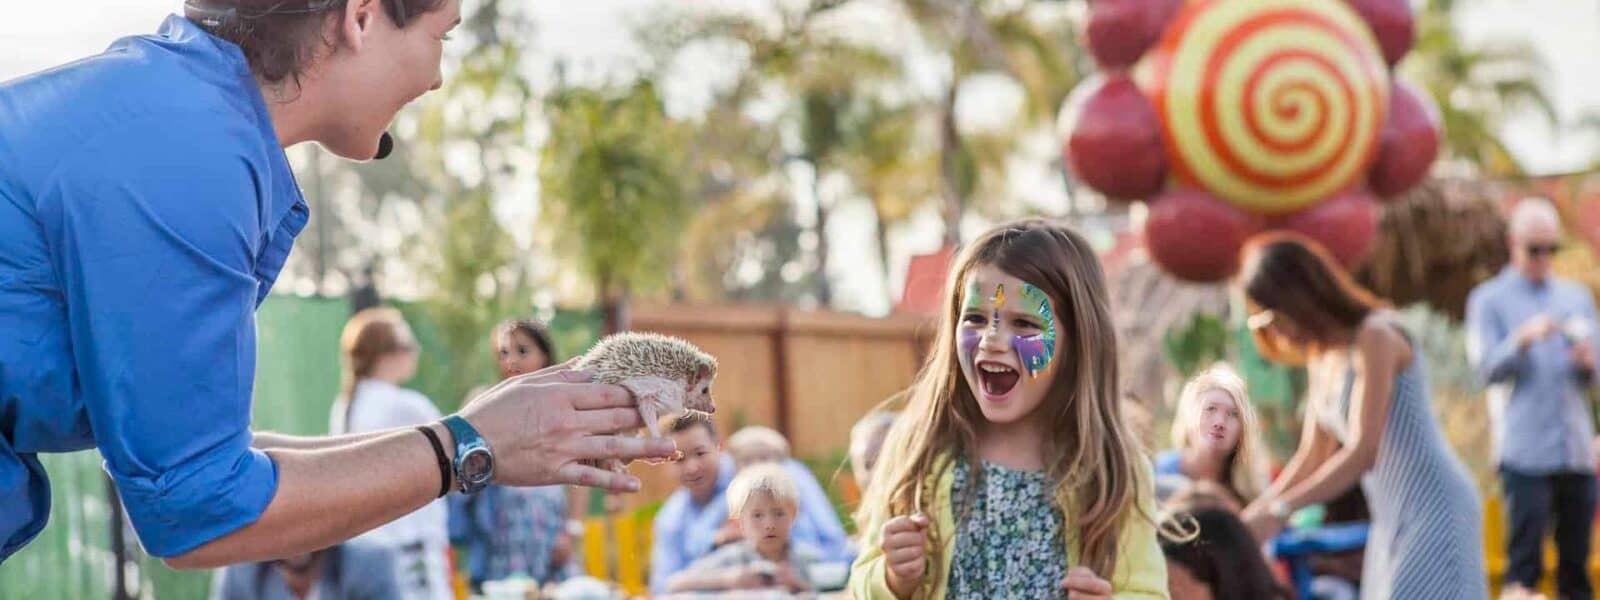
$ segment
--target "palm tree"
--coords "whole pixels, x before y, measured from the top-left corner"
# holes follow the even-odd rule
[[[1006,159],[1020,131],[1052,122],[1056,108],[1082,75],[1082,46],[1074,41],[1074,29],[1064,18],[1041,19],[1035,10],[1058,10],[1038,3],[1011,3],[971,0],[906,0],[903,4],[930,44],[948,56],[953,69],[935,109],[939,115],[939,156],[946,244],[959,245],[959,223],[980,186],[991,188],[1003,184]],[[1014,78],[1024,89],[1023,118],[1017,130],[985,136],[962,135],[957,126],[955,107],[960,86],[979,71],[996,71]]]
[[[893,295],[888,286],[890,259],[887,236],[889,226],[906,220],[936,194],[937,164],[932,153],[920,150],[926,145],[917,143],[918,126],[923,121],[924,113],[913,106],[891,107],[875,101],[866,103],[850,113],[845,129],[845,153],[846,169],[856,186],[870,201],[875,214],[876,241],[886,298]]]
[[[577,270],[596,286],[604,310],[607,333],[628,328],[626,309],[631,293],[666,284],[676,246],[689,215],[690,204],[683,160],[679,150],[686,137],[683,126],[667,117],[652,82],[644,79],[621,91],[563,88],[547,102],[552,113],[550,136],[545,146],[540,171],[543,202],[541,207],[557,248],[574,259]]]
[[[876,86],[887,85],[899,72],[897,64],[882,51],[858,40],[848,38],[823,25],[847,0],[816,0],[800,4],[775,3],[781,22],[775,30],[748,13],[735,13],[692,16],[679,31],[667,27],[668,34],[647,34],[648,45],[669,49],[680,48],[692,40],[733,40],[748,52],[748,65],[731,88],[719,98],[714,111],[738,115],[758,92],[776,91],[786,99],[778,127],[795,131],[789,152],[770,152],[781,145],[764,148],[756,153],[769,161],[759,169],[781,172],[789,161],[802,161],[808,168],[812,224],[810,230],[817,242],[813,251],[814,295],[819,304],[826,306],[832,302],[832,287],[828,275],[830,254],[827,231],[832,202],[822,192],[825,178],[840,171],[844,162],[846,113]]]
[[[1429,91],[1440,111],[1444,132],[1444,147],[1449,157],[1475,166],[1490,175],[1522,176],[1524,168],[1502,140],[1501,132],[1509,115],[1522,110],[1536,110],[1553,125],[1559,119],[1541,76],[1546,70],[1543,59],[1527,43],[1498,41],[1469,47],[1457,31],[1451,18],[1455,0],[1425,0],[1418,13],[1418,37],[1414,50],[1401,67],[1411,80],[1419,82]]]

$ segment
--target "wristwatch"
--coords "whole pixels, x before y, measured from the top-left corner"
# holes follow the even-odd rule
[[[1268,503],[1267,510],[1268,514],[1276,519],[1283,522],[1287,522],[1292,514],[1293,510],[1288,503],[1282,500],[1274,500]]]
[[[452,415],[443,419],[443,423],[453,436],[455,445],[454,473],[460,492],[467,494],[473,494],[480,491],[493,480],[494,458],[491,448],[474,427],[464,419],[456,415]]]

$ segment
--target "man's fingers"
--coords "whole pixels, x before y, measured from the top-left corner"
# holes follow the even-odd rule
[[[644,422],[636,408],[606,408],[605,409],[583,410],[576,411],[575,428],[582,432],[596,434],[610,434],[628,431],[632,431],[644,426]]]
[[[669,438],[648,438],[613,436],[589,436],[577,440],[570,447],[574,457],[580,459],[620,459],[624,461],[642,459],[664,459],[671,456],[676,450],[676,444]]]
[[[639,490],[640,484],[638,479],[626,473],[618,473],[586,465],[575,463],[568,463],[557,472],[557,482],[567,484],[598,488],[614,492],[635,492]]]
[[[625,388],[615,385],[592,383],[583,384],[568,384],[560,386],[563,395],[571,399],[572,406],[580,410],[587,410],[609,408],[634,407],[635,403],[631,395]]]

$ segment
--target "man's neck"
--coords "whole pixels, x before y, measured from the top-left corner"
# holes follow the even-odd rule
[[[257,79],[258,85],[281,148],[285,148],[314,139],[312,132],[318,127],[317,118],[310,108],[317,105],[315,99],[318,90],[308,75],[301,75],[298,84],[293,77],[277,83],[267,83]]]

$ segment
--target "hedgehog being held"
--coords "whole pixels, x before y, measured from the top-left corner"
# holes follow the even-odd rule
[[[575,367],[593,372],[595,382],[620,385],[631,393],[641,416],[652,437],[660,437],[659,419],[664,416],[677,416],[689,410],[711,413],[715,411],[711,396],[711,386],[716,375],[717,365],[716,359],[683,339],[651,333],[623,332],[606,337],[580,359]]]

